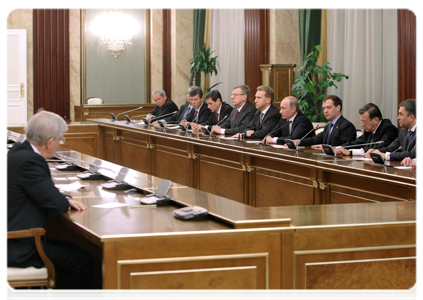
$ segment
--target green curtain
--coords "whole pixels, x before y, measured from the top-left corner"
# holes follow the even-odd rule
[[[299,26],[300,42],[301,60],[311,52],[315,50],[315,46],[320,44],[321,24],[321,9],[299,9]]]
[[[194,9],[193,12],[193,57],[194,57],[197,50],[201,49],[204,43],[205,18],[206,16],[206,9]],[[197,74],[196,77],[196,86],[202,87],[201,86],[201,74]],[[191,74],[190,83],[191,86],[193,83],[193,75],[195,74]]]

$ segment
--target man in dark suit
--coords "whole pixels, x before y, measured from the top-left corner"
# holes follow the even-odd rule
[[[252,120],[257,110],[254,105],[250,101],[250,97],[251,93],[250,88],[246,85],[239,85],[234,88],[231,97],[233,106],[231,114],[221,126],[213,126],[212,131],[218,134],[234,135],[235,134],[243,131]]]
[[[41,111],[34,115],[28,122],[25,128],[27,140],[20,144],[14,145],[7,155],[8,165],[8,173],[7,187],[8,231],[14,231],[40,227],[45,229],[49,215],[58,218],[62,214],[73,208],[77,210],[86,210],[85,205],[61,194],[52,181],[49,167],[45,159],[52,157],[58,148],[66,139],[62,136],[68,128],[65,122],[59,115],[45,111]],[[57,276],[56,288],[91,288],[90,282],[92,277],[92,258],[84,251],[72,244],[48,240],[43,242],[43,248],[46,254],[52,262],[55,268]],[[32,266],[36,268],[43,268],[43,263],[38,254],[35,245],[34,238],[8,239],[8,266],[25,268]]]
[[[146,118],[148,122],[150,122],[152,118],[157,117],[171,113],[179,110],[177,106],[172,100],[167,98],[165,91],[160,89],[156,89],[158,90],[153,91],[152,96],[153,99],[156,103],[154,110],[147,115]]]
[[[210,117],[211,113],[210,109],[208,109],[207,104],[204,103],[204,99],[202,90],[198,87],[194,87],[189,93],[191,101],[191,104],[193,108],[189,114],[186,118],[186,120],[184,120],[180,123],[183,124],[186,128],[191,122],[196,123],[201,123],[206,121]]]
[[[382,114],[378,106],[372,103],[368,103],[359,109],[360,120],[364,133],[354,141],[341,145],[344,147],[348,146],[348,149],[344,148],[340,148],[334,149],[337,155],[364,155],[366,151],[372,148],[377,149],[383,148],[391,144],[398,136],[398,129],[393,125],[389,119],[383,119]],[[380,141],[384,143],[378,144],[370,144],[371,143]],[[364,144],[368,144],[370,145],[362,145]]]
[[[281,102],[280,106],[281,108],[280,113],[282,117],[279,122],[277,126],[270,132],[270,134],[263,139],[263,143],[270,144],[285,144],[285,139],[289,139],[293,140],[303,138],[305,135],[310,136],[315,136],[312,123],[299,109],[299,104],[298,99],[292,96],[289,96],[284,98]]]
[[[191,110],[192,109],[190,95],[189,97],[189,92],[192,90],[193,86],[188,87],[188,88],[186,104],[181,105],[178,112],[175,114],[158,121],[153,122],[152,125],[156,126],[160,125],[158,123],[159,121],[165,124],[169,123],[170,124],[177,124],[179,123],[187,117]]]
[[[373,152],[380,153],[385,160],[400,161],[407,157],[416,158],[416,99],[409,99],[400,103],[399,107],[398,118],[399,123],[402,128],[398,131],[398,136],[389,146],[378,149],[380,150],[370,149],[366,152],[365,157],[370,157],[370,153]]]
[[[281,117],[278,109],[273,105],[274,99],[274,92],[272,88],[268,86],[259,86],[255,95],[255,105],[258,111],[256,112],[254,117],[252,121],[247,126],[243,133],[244,138],[251,139],[263,139],[276,125],[279,121]],[[235,138],[239,138],[240,133],[233,136]]]
[[[342,100],[338,96],[330,95],[325,98],[322,105],[326,119],[330,122],[325,127],[323,131],[313,137],[305,138],[299,142],[299,140],[293,141],[298,145],[304,146],[311,145],[315,149],[322,149],[321,145],[326,144],[334,146],[338,146],[356,140],[356,127],[349,121],[342,116]]]
[[[232,110],[232,106],[222,101],[221,95],[218,90],[212,90],[207,93],[205,97],[208,107],[211,112],[210,117],[204,122],[197,124],[191,123],[193,130],[201,130],[201,127],[208,126],[210,130],[212,126],[217,124],[229,116]]]

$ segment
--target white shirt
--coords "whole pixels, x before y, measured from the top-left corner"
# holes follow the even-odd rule
[[[289,132],[291,136],[292,126],[292,125],[296,116],[299,113],[296,113],[293,117],[288,120],[289,122],[290,120],[289,127]],[[278,137],[274,137],[273,139],[273,143],[276,144],[277,142]]]

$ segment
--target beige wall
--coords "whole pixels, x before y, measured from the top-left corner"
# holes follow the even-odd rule
[[[172,9],[171,13],[172,33],[171,47],[172,75],[172,99],[179,105],[185,102],[187,88],[189,84],[190,70],[189,61],[192,57],[192,50],[191,43],[193,36],[193,17],[192,10],[182,9]],[[270,9],[270,63],[274,64],[295,63],[299,69],[300,61],[300,53],[298,27],[298,10],[280,10]],[[80,104],[80,9],[71,9],[70,14],[70,116],[74,121],[74,106]],[[7,29],[26,29],[28,38],[28,119],[33,115],[33,72],[32,9],[13,10],[8,16]],[[162,88],[162,52],[162,11],[154,8],[151,12],[151,30],[152,34],[151,53],[151,90]]]

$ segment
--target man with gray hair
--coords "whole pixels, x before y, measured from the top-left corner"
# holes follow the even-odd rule
[[[86,206],[82,203],[74,200],[69,196],[63,195],[55,186],[51,178],[50,170],[46,160],[54,155],[60,145],[65,142],[64,134],[68,128],[63,118],[56,114],[45,111],[40,111],[31,118],[25,128],[26,139],[23,143],[14,145],[7,154],[8,167],[7,176],[8,197],[7,201],[8,215],[8,231],[26,230],[32,228],[46,228],[47,222],[49,216],[57,218],[62,214],[73,208],[77,210],[87,210]],[[48,240],[43,242],[43,248],[46,254],[52,262],[55,268],[57,276],[57,287],[68,289],[91,288],[90,281],[92,277],[92,258],[85,252],[73,244]],[[37,252],[33,238],[8,239],[8,267],[29,267],[42,268],[43,263]]]
[[[168,99],[166,94],[164,90],[160,89],[155,89],[152,94],[152,97],[156,104],[154,110],[149,113],[146,117],[147,121],[150,122],[152,118],[157,117],[168,114],[173,112],[177,112],[179,110],[176,104],[170,99]]]

